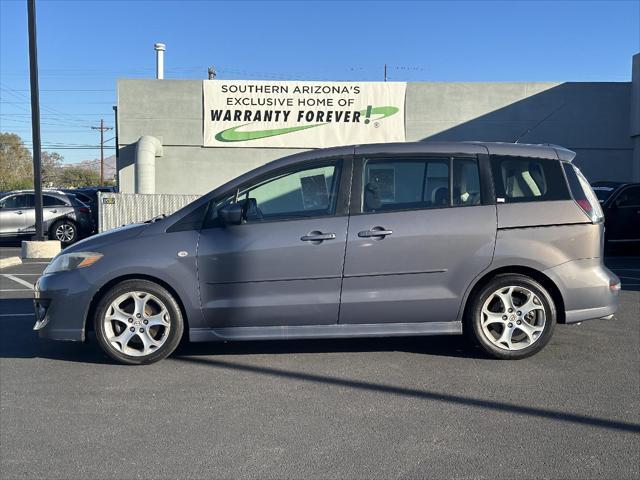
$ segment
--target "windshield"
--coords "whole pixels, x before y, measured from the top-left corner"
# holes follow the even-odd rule
[[[614,187],[594,186],[596,187],[592,187],[592,188],[598,199],[600,203],[602,203],[606,201],[611,195],[614,190]]]

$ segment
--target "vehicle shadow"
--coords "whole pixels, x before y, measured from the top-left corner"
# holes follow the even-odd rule
[[[224,356],[233,356],[259,354],[337,353],[348,352],[389,352],[398,351],[426,355],[466,358],[489,359],[480,349],[470,345],[460,336],[435,336],[429,337],[360,338],[354,339],[296,340],[257,341],[194,343],[182,342],[173,357]],[[0,358],[44,358],[75,362],[108,364],[114,362],[101,352],[90,332],[88,342],[59,342],[39,339],[33,329],[32,303],[30,299],[0,299],[0,309],[4,314],[0,319]]]

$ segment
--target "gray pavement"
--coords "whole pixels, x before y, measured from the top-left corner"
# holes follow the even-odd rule
[[[534,478],[640,478],[640,258],[610,258],[607,263],[623,278],[622,307],[616,320],[586,322],[577,326],[559,326],[550,344],[539,354],[527,360],[512,362],[490,360],[455,337],[399,339],[262,342],[186,345],[164,362],[140,368],[114,365],[94,345],[39,341],[32,331],[31,290],[0,291],[0,468],[2,478]],[[1,290],[21,290],[6,274],[33,283],[45,265],[28,264],[0,272]]]

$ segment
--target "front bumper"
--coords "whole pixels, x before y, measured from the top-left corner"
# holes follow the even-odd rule
[[[616,275],[603,265],[601,258],[591,258],[570,261],[544,271],[547,276],[558,286],[564,302],[566,323],[575,323],[587,320],[610,317],[618,311],[619,302],[620,280]]]
[[[88,283],[79,271],[70,271],[41,276],[35,285],[34,306],[36,321],[33,329],[37,331],[40,338],[44,338],[56,340],[85,341],[85,321],[90,303],[93,296],[93,291],[87,287]]]

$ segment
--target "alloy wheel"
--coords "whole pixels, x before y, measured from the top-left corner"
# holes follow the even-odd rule
[[[75,228],[71,225],[66,223],[62,223],[56,228],[55,233],[56,238],[60,241],[65,243],[69,242],[73,240],[75,236]]]
[[[544,306],[537,294],[527,288],[520,286],[506,286],[494,291],[484,303],[481,312],[481,329],[487,340],[499,348],[510,351],[521,350],[530,346],[540,339],[546,323],[546,314]]]
[[[108,343],[116,350],[127,355],[140,357],[149,355],[158,350],[167,340],[171,327],[171,320],[167,307],[159,298],[147,292],[139,291],[132,291],[117,297],[109,306],[103,319],[104,331]]]

